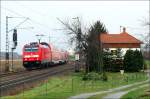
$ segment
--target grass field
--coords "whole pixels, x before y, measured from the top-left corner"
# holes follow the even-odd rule
[[[119,91],[115,91],[113,92],[106,93],[100,94],[98,94],[88,98],[89,99],[102,99],[106,96],[117,92],[121,92]],[[140,84],[137,85],[134,85],[130,87],[123,89],[120,91],[125,91],[129,90],[133,88],[136,88],[143,85],[143,84],[147,84],[148,82]],[[131,99],[129,98],[122,98],[125,99]],[[132,99],[136,99],[138,98],[134,98]]]
[[[13,67],[14,71],[16,71],[24,69],[24,67],[22,65],[22,60],[14,60],[13,63]],[[1,60],[0,64],[1,62],[0,67],[0,72],[4,72],[5,70],[5,60]],[[12,63],[10,59],[9,64],[11,68],[11,63]]]
[[[148,68],[150,69],[150,60],[146,60],[145,62],[146,62]]]
[[[149,87],[146,87],[135,90],[130,92],[122,97],[122,99],[150,99],[150,88],[149,90],[150,85]]]
[[[23,92],[17,95],[13,96],[2,97],[1,99],[37,99],[65,99],[69,97],[70,96],[82,93],[89,92],[103,91],[108,89],[118,87],[123,85],[130,84],[135,82],[142,81],[147,79],[147,77],[145,74],[141,73],[127,73],[124,75],[119,74],[121,73],[107,73],[108,77],[108,81],[107,82],[103,81],[83,81],[81,77],[82,74],[77,73],[79,74],[74,74],[71,76],[54,77],[49,79],[49,80],[37,87],[31,90]]]

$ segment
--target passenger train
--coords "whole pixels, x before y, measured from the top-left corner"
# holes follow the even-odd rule
[[[61,51],[56,48],[50,44],[49,44],[45,42],[37,43],[39,42],[31,42],[31,43],[24,45],[23,50],[23,58],[22,56],[23,62],[23,66],[28,70],[30,70],[34,68],[34,69],[37,68],[43,68],[48,67],[55,64],[63,64],[67,62],[68,60],[68,52],[66,51]]]

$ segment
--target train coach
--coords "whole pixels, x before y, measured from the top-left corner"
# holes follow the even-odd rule
[[[64,51],[61,51],[57,49],[53,46],[52,45],[45,42],[37,43],[38,42],[33,42],[29,44],[26,44],[23,48],[23,58],[22,56],[23,62],[23,66],[28,70],[39,68],[43,68],[48,67],[55,64],[63,64],[67,62],[68,60],[68,52]]]

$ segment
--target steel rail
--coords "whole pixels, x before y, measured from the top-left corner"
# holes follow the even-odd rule
[[[25,70],[20,70],[22,71],[18,71],[5,73],[0,74],[0,78],[10,76],[20,73],[23,73],[27,71]]]
[[[9,87],[9,88],[18,84],[22,84],[28,82],[36,80],[38,80],[54,75],[59,74],[68,70],[72,70],[74,67],[75,66],[71,66],[66,68],[60,69],[56,68],[54,68],[59,70],[49,70],[46,72],[44,72],[30,76],[20,78],[8,81],[6,81],[0,84],[0,90],[3,90]]]

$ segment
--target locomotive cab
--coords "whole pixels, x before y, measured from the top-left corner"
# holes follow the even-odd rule
[[[34,67],[35,66],[39,66],[41,63],[41,56],[40,58],[41,53],[39,52],[41,52],[41,48],[38,46],[41,46],[37,43],[30,43],[29,45],[25,45],[23,49],[23,66],[28,69],[29,68],[30,69]]]

